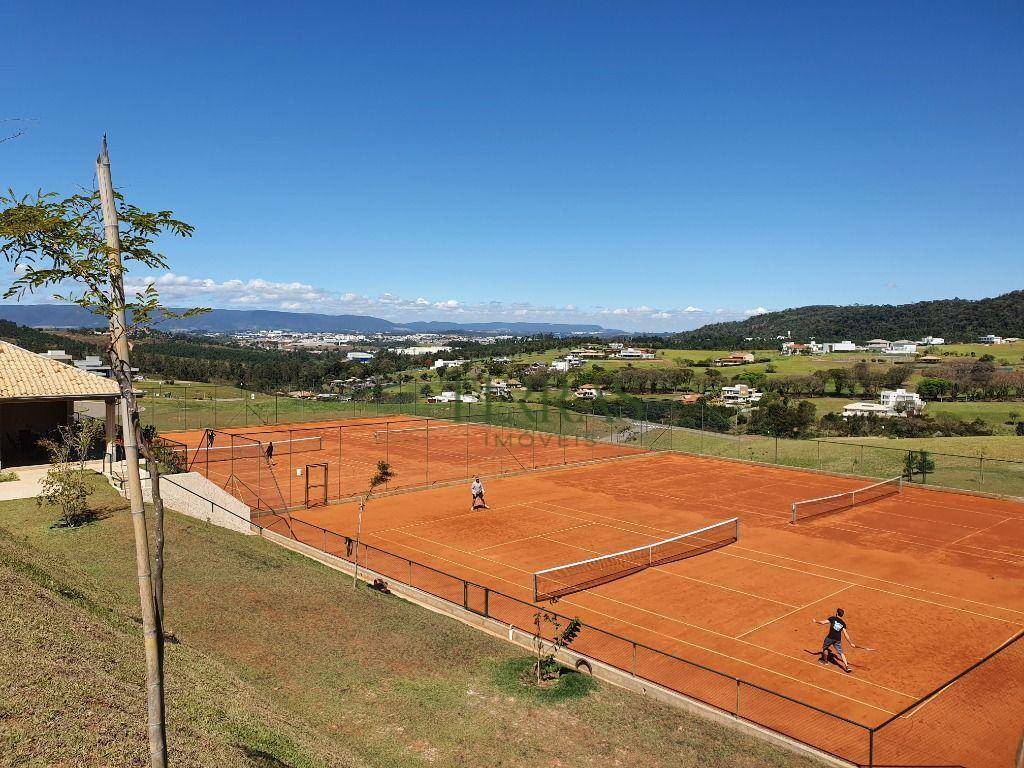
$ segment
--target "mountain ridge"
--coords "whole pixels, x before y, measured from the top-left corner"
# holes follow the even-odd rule
[[[443,321],[396,322],[366,315],[339,315],[263,310],[213,309],[206,313],[192,318],[162,320],[157,327],[165,331],[190,331],[224,333],[265,330],[277,330],[312,333],[437,333],[447,331],[478,333],[529,335],[543,333],[601,335],[627,335],[624,331],[593,324],[511,322],[476,322],[462,323]],[[106,325],[103,320],[77,305],[57,304],[18,304],[0,306],[0,319],[35,328],[100,328]]]
[[[862,342],[874,338],[917,340],[926,336],[941,337],[951,341],[973,340],[984,333],[1008,337],[1024,337],[1024,290],[1016,290],[998,296],[974,300],[956,298],[922,301],[899,305],[812,305],[761,314],[744,320],[712,324],[671,335],[673,342],[713,348],[724,344],[738,346],[755,341],[774,341],[779,336],[788,336],[796,340],[840,341],[847,340]]]

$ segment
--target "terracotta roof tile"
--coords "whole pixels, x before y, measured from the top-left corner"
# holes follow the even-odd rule
[[[119,392],[118,386],[113,380],[83,371],[73,366],[45,358],[9,343],[0,341],[0,400],[43,398],[96,398],[106,396],[117,396]]]

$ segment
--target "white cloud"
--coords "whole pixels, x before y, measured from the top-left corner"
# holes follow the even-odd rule
[[[166,272],[160,274],[127,276],[126,289],[130,295],[153,285],[158,289],[165,304],[175,307],[200,306],[343,314],[370,315],[396,321],[428,320],[446,318],[468,321],[523,321],[596,324],[628,330],[681,330],[696,327],[706,322],[737,318],[765,312],[763,307],[743,312],[727,309],[705,310],[693,304],[684,305],[680,308],[651,306],[647,304],[614,307],[582,306],[575,303],[556,305],[541,305],[523,301],[505,302],[490,300],[468,301],[463,298],[418,296],[409,299],[389,292],[373,295],[350,291],[331,291],[298,281],[277,282],[261,278],[233,278],[222,280]],[[41,302],[51,301],[49,295],[38,294],[30,300]],[[6,276],[0,271],[0,288]],[[14,274],[8,268],[7,283]]]
[[[748,309],[744,310],[743,314],[749,316],[753,316],[765,314],[769,311],[761,305],[753,309]]]

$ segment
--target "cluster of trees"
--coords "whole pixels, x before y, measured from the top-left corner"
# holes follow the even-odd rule
[[[976,360],[956,362],[937,371],[935,375],[923,378],[917,386],[917,392],[923,398],[929,400],[940,400],[950,398],[1002,400],[1015,396],[1024,396],[1024,370],[1000,371],[991,359],[980,358]]]
[[[831,413],[823,416],[818,425],[819,433],[826,436],[856,437],[863,436],[884,436],[906,438],[944,436],[983,436],[992,434],[991,428],[981,419],[967,421],[950,414],[939,414],[933,417],[927,414],[909,415],[898,418],[881,418],[873,416],[856,416],[843,419],[840,414]]]
[[[727,407],[713,404],[702,399],[697,403],[684,403],[673,400],[654,400],[625,395],[615,398],[602,398],[592,401],[582,401],[574,399],[562,399],[552,405],[582,413],[590,413],[601,416],[651,422],[694,429],[702,429],[719,432],[726,432],[732,427],[735,411]]]
[[[389,376],[425,363],[422,359],[381,350],[368,362],[347,361],[343,353],[327,352],[318,355],[303,351],[264,350],[225,342],[212,342],[208,339],[155,334],[152,338],[136,345],[132,361],[143,371],[168,378],[198,381],[225,381],[259,391],[273,391],[281,389],[299,389],[319,391],[326,381],[354,377]]]
[[[10,321],[0,320],[0,339],[34,352],[44,352],[50,349],[62,349],[73,356],[82,357],[88,354],[99,354],[103,348],[99,342],[91,344],[72,338],[29,327],[18,325]]]
[[[761,385],[768,391],[772,391],[784,396],[805,396],[814,397],[832,393],[838,396],[861,394],[865,396],[873,396],[883,389],[892,389],[902,386],[912,371],[906,366],[895,365],[882,368],[874,367],[864,361],[859,361],[851,367],[838,367],[816,371],[808,375],[791,375],[760,379],[755,383]]]
[[[786,396],[775,393],[767,393],[750,415],[747,425],[748,433],[790,438],[802,438],[812,436],[815,430],[815,422],[816,410],[814,405],[806,400],[792,401]]]

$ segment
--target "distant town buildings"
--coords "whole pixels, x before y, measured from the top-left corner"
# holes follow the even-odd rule
[[[350,361],[363,362],[369,361],[373,359],[374,355],[373,353],[362,351],[351,351],[346,354],[346,359]]]

